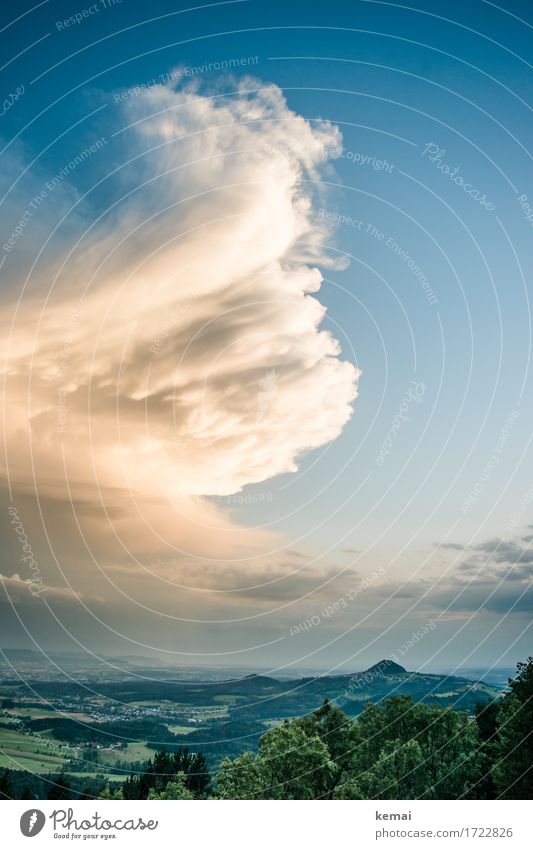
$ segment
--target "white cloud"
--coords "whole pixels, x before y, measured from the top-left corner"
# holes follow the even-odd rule
[[[66,239],[59,233],[52,245],[64,255],[80,240],[52,287],[47,265],[38,266],[16,315],[7,361],[8,460],[11,477],[22,484],[32,480],[65,498],[65,479],[92,499],[102,486],[109,504],[113,493],[133,492],[141,510],[153,499],[164,497],[181,514],[176,529],[170,508],[164,511],[167,528],[156,531],[161,536],[202,536],[202,522],[233,531],[213,505],[203,505],[195,496],[233,493],[245,486],[296,469],[299,456],[336,438],[351,415],[359,371],[341,358],[338,342],[320,327],[325,311],[318,298],[322,277],[316,265],[330,263],[321,246],[327,238],[326,224],[313,213],[313,181],[327,164],[325,148],[340,147],[340,133],[328,123],[309,123],[289,110],[279,89],[248,78],[241,85],[252,93],[230,93],[223,88],[204,98],[196,84],[176,91],[167,86],[153,87],[124,103],[124,130],[106,147],[104,156],[119,163],[120,179],[109,182],[115,194],[106,215],[83,234],[89,215],[76,212],[76,239],[71,221]],[[182,526],[189,510],[191,523],[188,534]],[[29,228],[23,239],[26,251],[32,234]],[[8,340],[11,326],[2,326],[2,337]]]

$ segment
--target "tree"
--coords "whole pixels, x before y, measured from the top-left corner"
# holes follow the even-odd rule
[[[186,748],[181,748],[173,754],[163,750],[156,752],[153,759],[148,761],[145,771],[138,778],[131,775],[123,784],[122,791],[124,799],[147,799],[151,791],[159,795],[165,789],[170,780],[180,773],[184,773],[187,789],[192,793],[194,798],[205,798],[209,793],[211,778],[205,757],[200,753],[192,754]]]
[[[64,774],[59,774],[54,780],[48,792],[47,797],[50,800],[67,800],[71,798],[71,787]]]
[[[497,701],[488,700],[476,704],[475,711],[475,719],[477,726],[480,743],[480,754],[481,760],[480,776],[472,793],[473,797],[480,799],[496,799],[496,791],[492,769],[498,755],[499,743],[498,722],[500,709],[500,705]]]
[[[123,798],[121,788],[112,788],[110,784],[107,784],[98,795],[98,799],[109,800],[122,800]]]
[[[188,788],[186,782],[186,773],[180,772],[166,784],[165,788],[159,793],[152,789],[149,793],[148,799],[153,800],[192,800],[195,798],[193,793]]]
[[[206,759],[202,753],[197,753],[191,757],[188,768],[185,772],[186,778],[186,785],[195,798],[206,798],[209,794],[211,787],[211,776],[208,768]],[[174,758],[174,767],[177,768],[176,758],[177,752]]]
[[[130,800],[139,799],[139,779],[131,774],[122,785],[122,795],[125,800]]]
[[[387,699],[379,705],[368,705],[358,719],[361,741],[358,747],[355,768],[359,786],[364,790],[361,776],[373,770],[383,751],[390,756],[393,750],[413,740],[419,745],[424,765],[425,785],[422,790],[417,774],[417,784],[422,798],[435,799],[451,799],[469,795],[480,774],[481,758],[476,724],[471,722],[466,713],[447,708],[414,703],[411,697],[400,696]],[[409,785],[405,784],[404,793],[412,792]],[[399,752],[393,761],[398,765]]]
[[[246,752],[232,760],[228,758],[224,758],[220,765],[220,769],[217,775],[216,785],[218,797],[222,799],[234,799],[238,800],[263,798],[265,787],[260,767],[255,756],[250,752]]]
[[[36,799],[36,797],[29,786],[25,784],[22,789],[20,798],[23,800],[32,800]]]
[[[269,731],[261,737],[257,757],[248,752],[232,760],[224,758],[217,779],[217,793],[220,798],[247,799],[253,798],[274,799],[307,799],[324,798],[332,791],[335,766],[330,758],[328,748],[316,733],[311,733],[312,729],[307,720],[293,720]]]
[[[336,786],[344,782],[354,771],[357,761],[358,750],[361,740],[358,724],[350,719],[339,709],[331,705],[330,701],[326,699],[321,707],[312,714],[312,730],[317,734],[327,747],[332,761],[335,767],[332,777],[330,790],[328,797],[333,798]],[[355,796],[351,798],[359,798]]]
[[[359,778],[359,784],[366,799],[417,799],[427,795],[428,789],[428,778],[426,765],[420,744],[415,740],[402,741],[398,739],[385,745],[374,767]]]
[[[330,792],[335,774],[335,766],[330,757],[329,750],[318,735],[308,736],[302,723],[295,719],[269,731],[261,737],[259,744],[258,762],[265,788],[264,793],[266,799],[309,799],[322,798]]]
[[[332,797],[337,800],[360,800],[366,798],[363,794],[357,782],[357,779],[352,776],[347,776],[344,780],[337,783]]]
[[[498,716],[498,744],[493,774],[496,790],[498,797],[509,799],[531,799],[533,792],[533,657],[529,657],[526,662],[518,663],[516,679],[509,679],[509,692],[503,697]]]
[[[500,706],[496,701],[487,700],[487,701],[477,703],[475,709],[475,717],[478,728],[479,738],[482,743],[493,742],[496,740],[498,732],[498,718]]]
[[[0,799],[13,799],[13,794],[11,782],[11,771],[6,768],[0,777]]]

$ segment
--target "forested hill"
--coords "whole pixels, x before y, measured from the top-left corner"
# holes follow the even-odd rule
[[[368,702],[377,703],[391,695],[409,695],[417,702],[447,706],[473,713],[476,702],[500,696],[502,688],[493,685],[456,676],[409,671],[391,660],[382,660],[366,670],[352,674],[298,678],[293,680],[281,680],[269,676],[254,674],[239,679],[215,682],[162,680],[152,672],[152,680],[140,679],[108,682],[99,680],[98,689],[101,696],[119,700],[123,703],[154,699],[188,705],[219,706],[225,703],[236,720],[264,720],[303,715],[319,707],[325,698],[330,699],[349,716],[357,716]],[[84,687],[70,682],[39,682],[39,693],[44,699],[48,695],[58,698],[84,694]]]

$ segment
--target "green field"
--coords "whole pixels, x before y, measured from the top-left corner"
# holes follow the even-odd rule
[[[170,732],[179,735],[188,734],[196,730],[197,726],[188,725],[188,726],[173,725],[169,725],[168,728]]]
[[[77,778],[91,778],[100,777],[103,781],[116,782],[122,782],[128,777],[129,773],[123,775],[109,774],[105,772],[101,769],[96,768],[94,772],[82,772],[70,773]]]
[[[39,773],[59,771],[67,764],[68,758],[56,745],[48,745],[46,741],[36,736],[31,736],[22,732],[0,727],[0,768],[25,769],[35,773]]]
[[[224,717],[228,716],[228,707],[224,705],[219,706],[221,707],[203,706],[196,708],[197,712],[194,717],[195,718],[200,720],[224,718]]]
[[[77,720],[81,722],[92,722],[92,718],[88,714],[80,712],[63,712],[47,708],[22,708],[18,706],[9,712],[15,719],[19,718],[23,720],[31,719],[52,718],[63,717]]]
[[[98,750],[99,761],[103,764],[113,765],[118,761],[126,761],[130,762],[137,761],[146,761],[154,756],[154,750],[148,748],[142,741],[128,744],[127,748],[115,749],[106,751]],[[98,771],[98,765],[95,765],[95,770]]]
[[[78,760],[82,757],[79,751],[63,748],[45,734],[37,735],[30,735],[24,732],[0,727],[0,769],[7,768],[14,770],[27,770],[33,773],[43,773],[58,772],[64,769],[69,772],[69,760]],[[108,766],[113,766],[119,761],[146,761],[154,755],[154,751],[149,749],[143,742],[129,744],[127,748],[107,751],[99,750],[98,754],[99,762],[94,765],[94,769],[90,771],[91,764],[87,763],[87,771],[75,772],[77,776],[93,776],[99,773],[105,773]],[[113,780],[123,780],[123,776],[107,776]]]

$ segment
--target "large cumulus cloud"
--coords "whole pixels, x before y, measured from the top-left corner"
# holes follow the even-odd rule
[[[318,297],[322,279],[318,266],[329,264],[322,245],[329,235],[313,210],[319,175],[327,165],[327,149],[339,148],[339,132],[326,122],[309,122],[290,111],[279,89],[247,78],[236,92],[226,85],[206,94],[195,84],[178,90],[159,85],[127,99],[105,155],[113,170],[103,182],[107,205],[96,211],[79,198],[30,275],[19,304],[6,314],[1,333],[6,343],[7,472],[17,487],[34,486],[52,499],[105,501],[110,522],[114,499],[126,516],[130,497],[159,541],[186,542],[185,550],[212,555],[216,543],[221,554],[225,530],[233,542],[235,529],[218,507],[198,500],[200,496],[233,493],[245,486],[296,469],[299,456],[334,439],[350,419],[359,371],[340,356],[339,343],[321,326],[326,312]],[[151,548],[135,515],[129,541],[140,550]],[[62,215],[70,196],[56,192]],[[21,273],[9,255],[4,271]],[[21,294],[22,278],[6,289]],[[29,227],[23,243],[27,253],[31,237]],[[252,546],[250,534],[239,543]]]

